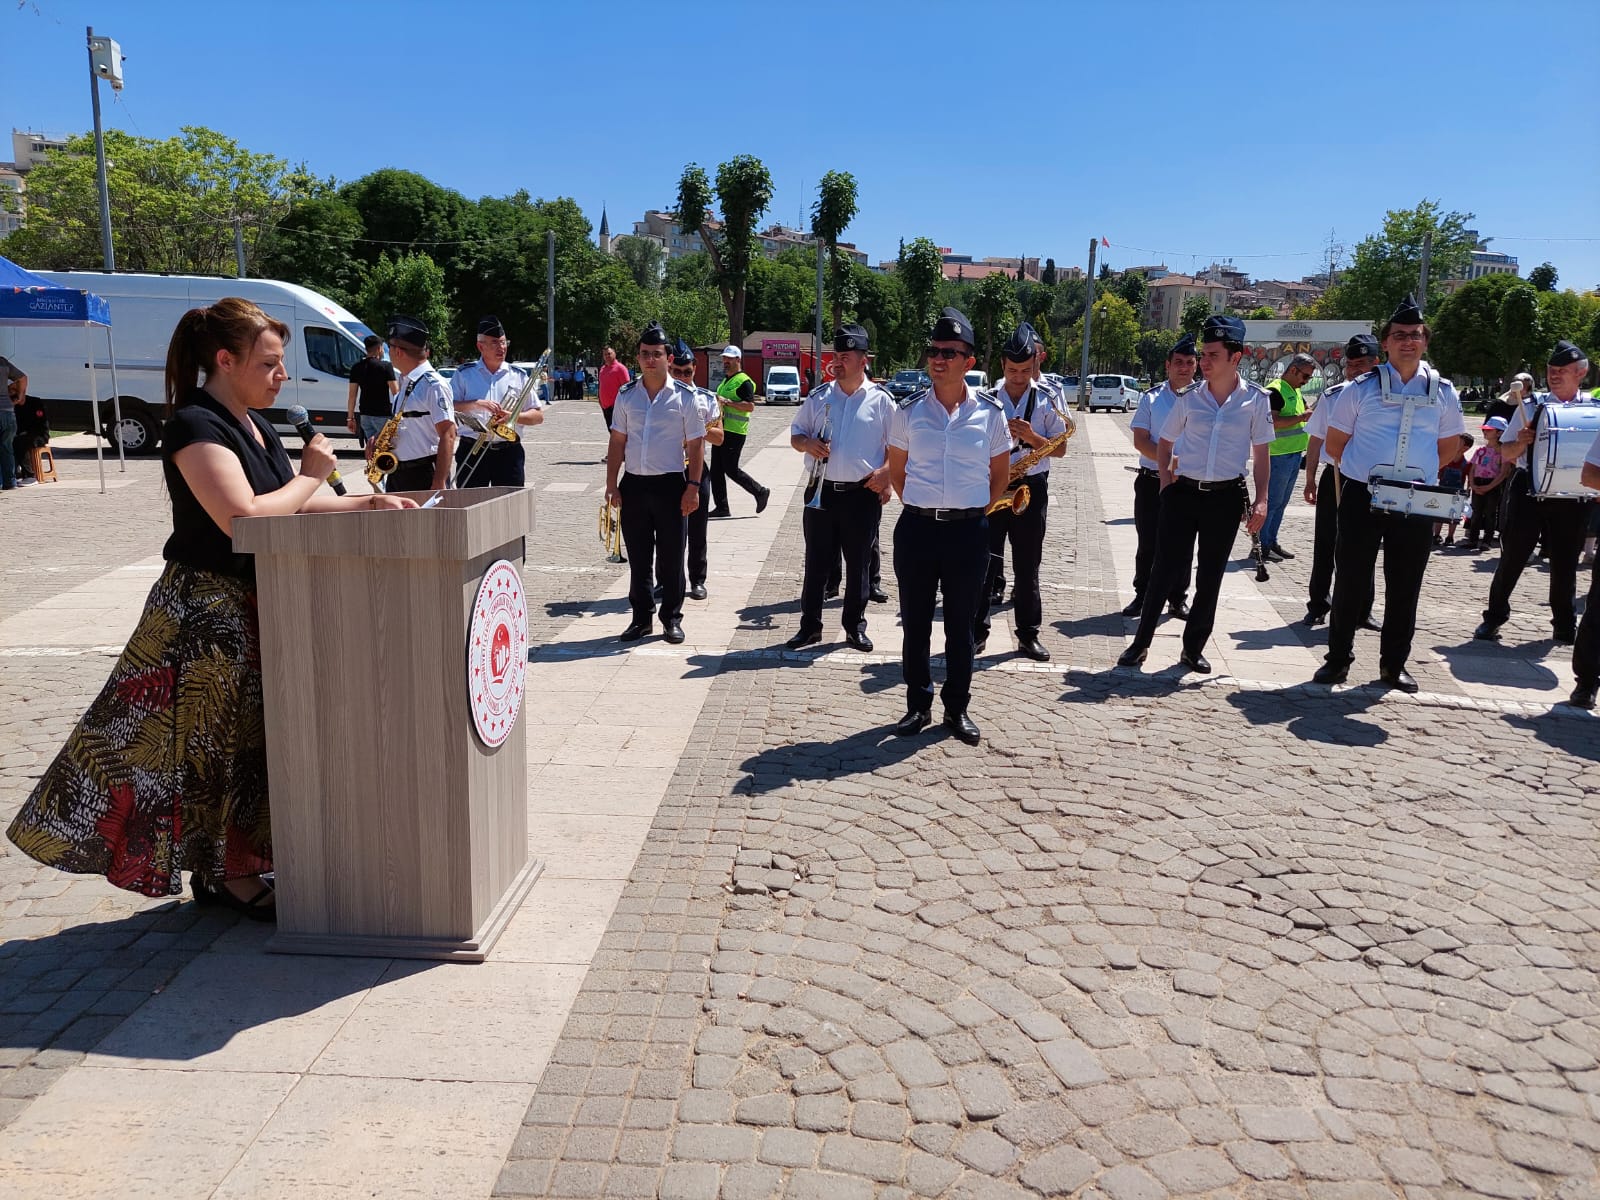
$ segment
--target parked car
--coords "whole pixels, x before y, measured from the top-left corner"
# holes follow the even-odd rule
[[[989,377],[986,372],[977,369],[966,372],[965,379],[968,386],[979,389],[987,389],[990,385]]]
[[[917,392],[925,389],[930,386],[930,380],[925,371],[918,369],[903,369],[896,372],[886,385],[887,389],[896,400],[903,400]]]
[[[800,404],[802,399],[800,377],[798,368],[794,366],[779,365],[770,367],[766,370],[764,395],[766,404]]]
[[[1091,412],[1101,409],[1114,409],[1125,413],[1137,405],[1140,394],[1134,378],[1123,375],[1095,375],[1090,378],[1089,408]]]

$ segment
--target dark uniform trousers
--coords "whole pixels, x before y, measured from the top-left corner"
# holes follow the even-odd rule
[[[1331,463],[1324,466],[1318,484],[1315,514],[1313,553],[1308,594],[1308,612],[1324,617],[1332,610],[1331,595],[1335,571],[1338,524],[1339,486],[1343,485],[1342,479],[1337,486],[1338,469]],[[1369,575],[1365,607],[1358,624],[1370,620],[1375,598],[1374,581]]]
[[[903,510],[894,530],[893,560],[900,596],[903,643],[902,657],[908,710],[930,711],[933,696],[930,655],[933,613],[942,590],[946,677],[941,696],[948,712],[965,713],[970,697],[974,655],[973,625],[980,593],[986,579],[989,550],[988,519],[980,516],[945,522]]]
[[[1247,493],[1242,478],[1228,486],[1199,488],[1193,480],[1181,476],[1161,493],[1157,544],[1150,583],[1144,593],[1144,604],[1131,648],[1149,648],[1167,598],[1192,559],[1197,561],[1193,599],[1182,639],[1185,654],[1201,655],[1213,629],[1221,584],[1246,505]]]
[[[1529,473],[1520,469],[1508,484],[1510,497],[1501,539],[1501,557],[1490,588],[1488,606],[1483,615],[1486,623],[1503,624],[1511,613],[1510,598],[1529,559],[1542,537],[1548,558],[1550,610],[1553,628],[1568,631],[1574,628],[1577,564],[1587,532],[1590,501],[1579,499],[1536,499],[1532,494]]]
[[[882,584],[881,571],[881,554],[879,529],[875,527],[869,552],[869,575],[870,587],[880,589]],[[828,577],[827,592],[839,592],[843,578],[843,553],[834,563]]]
[[[521,442],[498,441],[489,447],[480,455],[469,480],[463,477],[462,466],[476,439],[459,441],[455,457],[457,487],[525,486],[525,450]]]
[[[989,569],[980,596],[975,622],[975,640],[987,640],[991,626],[992,590],[1004,586],[1006,543],[1010,541],[1015,582],[1013,609],[1015,633],[1020,641],[1036,637],[1043,621],[1039,576],[1046,530],[1049,472],[1038,472],[1025,477],[1024,481],[1030,489],[1030,503],[1020,517],[1005,509],[989,515]]]
[[[1587,596],[1585,611],[1577,632],[1572,661],[1576,681],[1580,686],[1595,687],[1600,684],[1600,568],[1592,568],[1590,585]]]
[[[385,480],[385,492],[390,493],[432,490],[435,467],[437,462],[436,457],[431,455],[425,458],[402,461],[397,467]]]
[[[1159,537],[1160,487],[1158,473],[1140,467],[1134,482],[1134,518],[1137,540],[1133,586],[1136,597],[1144,597],[1150,578]],[[1193,565],[1191,557],[1186,559],[1166,600],[1172,603],[1182,603],[1186,598]]]
[[[687,556],[686,560],[688,581],[691,585],[705,585],[708,575],[708,546],[707,539],[709,510],[711,499],[711,486],[709,472],[702,471],[698,507],[687,519]]]
[[[1344,666],[1353,661],[1354,636],[1370,606],[1378,553],[1382,547],[1385,584],[1385,607],[1380,640],[1380,668],[1397,672],[1405,668],[1411,649],[1421,588],[1431,550],[1433,521],[1372,509],[1368,485],[1345,478],[1341,482],[1335,557],[1335,575],[1329,629],[1327,663]]]
[[[625,474],[619,484],[621,498],[620,525],[630,569],[629,599],[634,621],[649,622],[653,613],[652,584],[659,579],[662,589],[659,616],[664,625],[681,619],[685,588],[684,571],[687,522],[680,509],[686,484],[683,472],[650,475]]]
[[[848,633],[865,633],[871,553],[881,521],[882,503],[877,493],[859,484],[842,490],[829,482],[822,483],[822,507],[802,509],[805,550],[801,629],[807,632],[821,632],[823,625],[822,613],[825,581],[844,558],[842,628]]]
[[[740,458],[747,438],[747,434],[730,432],[725,429],[723,443],[712,447],[711,468],[712,487],[716,508],[721,511],[727,508],[727,483],[730,479],[754,497],[761,494],[764,488],[740,467]]]

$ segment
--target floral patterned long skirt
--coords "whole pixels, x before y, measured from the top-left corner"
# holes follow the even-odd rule
[[[45,864],[72,873],[101,874],[118,887],[153,897],[180,894],[184,869],[211,883],[272,871],[256,594],[251,582],[168,562],[107,683],[40,780],[7,832],[22,852]]]

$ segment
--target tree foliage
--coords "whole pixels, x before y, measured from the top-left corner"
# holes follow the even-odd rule
[[[1559,277],[1557,269],[1550,262],[1546,261],[1529,271],[1528,282],[1538,291],[1546,293],[1554,291]]]
[[[1015,327],[1020,314],[1013,282],[1002,273],[996,271],[979,281],[972,292],[970,315],[982,332],[982,367],[993,377],[999,374],[995,351],[996,335],[1007,336]]]
[[[850,173],[829,170],[819,181],[818,197],[812,208],[812,233],[826,245],[828,256],[828,290],[832,305],[832,321],[835,328],[842,323],[844,306],[855,298],[848,293],[853,276],[848,269],[850,262],[838,249],[839,239],[858,212],[858,195],[856,179]]]
[[[1501,295],[1498,311],[1498,338],[1502,361],[1507,375],[1532,365],[1538,332],[1538,320],[1539,314],[1537,292],[1525,282],[1520,281]]]
[[[904,248],[897,267],[897,272],[904,286],[908,308],[906,315],[914,324],[919,338],[925,338],[933,322],[935,302],[942,276],[942,258],[936,245],[927,237],[918,237]]]
[[[1386,214],[1381,232],[1365,237],[1357,246],[1351,265],[1316,305],[1319,318],[1384,321],[1406,295],[1418,291],[1423,244],[1427,235],[1432,235],[1428,294],[1423,307],[1430,315],[1447,294],[1440,281],[1463,275],[1475,245],[1467,230],[1474,214],[1442,211],[1438,200],[1423,199],[1414,209],[1392,210]]]
[[[1204,296],[1194,295],[1186,299],[1181,310],[1179,328],[1181,332],[1198,336],[1205,321],[1212,313],[1210,302]]]
[[[1443,374],[1459,380],[1493,380],[1502,376],[1504,363],[1502,350],[1497,332],[1501,302],[1506,292],[1522,282],[1512,275],[1488,275],[1468,282],[1442,300],[1439,306],[1428,318],[1432,334],[1429,347],[1429,359]]]
[[[715,196],[721,211],[721,228],[713,232],[707,221],[714,193],[704,169],[693,163],[686,166],[679,180],[676,221],[685,234],[699,234],[706,245],[728,316],[731,339],[737,343],[745,333],[746,287],[754,250],[754,227],[770,205],[773,189],[771,175],[757,157],[740,154],[717,167]]]
[[[433,334],[436,348],[442,350],[439,340],[442,332],[450,327],[451,315],[442,269],[425,253],[409,251],[393,258],[385,251],[367,274],[357,301],[357,312],[370,327],[382,329],[389,315],[401,313],[413,316],[422,321]]]
[[[1143,271],[1124,271],[1116,282],[1115,290],[1130,306],[1135,313],[1142,315],[1146,310],[1148,302],[1148,281]]]
[[[1097,297],[1093,307],[1090,329],[1090,370],[1123,371],[1134,365],[1140,332],[1138,320],[1127,301],[1112,292]],[[1068,358],[1073,362],[1080,362],[1083,343],[1083,323],[1081,317],[1073,326],[1069,338]]]
[[[1178,330],[1152,329],[1140,333],[1135,345],[1135,353],[1146,377],[1154,381],[1163,378],[1165,362],[1179,336]]]
[[[659,289],[662,282],[667,255],[664,248],[653,239],[623,234],[612,241],[612,252],[630,271],[636,284],[643,289],[654,291]]]

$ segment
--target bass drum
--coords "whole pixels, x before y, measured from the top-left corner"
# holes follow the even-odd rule
[[[1531,492],[1538,499],[1596,499],[1597,493],[1581,484],[1582,468],[1588,451],[1600,433],[1600,403],[1547,403],[1540,406],[1535,421],[1535,437],[1530,453]]]

